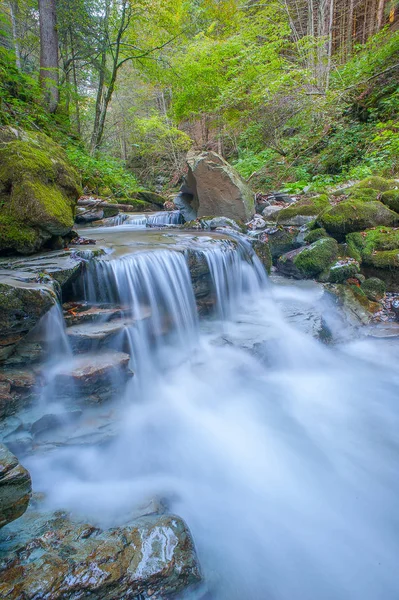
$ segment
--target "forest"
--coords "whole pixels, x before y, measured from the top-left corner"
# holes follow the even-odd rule
[[[176,187],[184,170],[184,155],[190,147],[217,151],[260,191],[285,188],[295,192],[309,187],[316,190],[341,181],[362,178],[372,174],[391,175],[398,171],[398,32],[399,8],[395,0],[279,0],[268,2],[225,0],[168,1],[58,0],[38,2],[34,0],[2,1],[0,41],[0,122],[46,131],[66,148],[68,156],[82,175],[83,184],[103,195],[125,196],[142,186],[168,193]]]

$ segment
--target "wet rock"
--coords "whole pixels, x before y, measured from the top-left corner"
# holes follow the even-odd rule
[[[129,368],[130,355],[121,352],[109,351],[102,354],[94,355],[84,355],[74,358],[71,362],[60,369],[57,373],[55,379],[55,383],[61,394],[68,398],[73,398],[96,403],[105,401],[113,396],[125,386],[127,382],[133,375]]]
[[[77,174],[69,164],[63,149],[42,133],[24,131],[16,128],[4,127],[0,132],[0,252],[15,252],[23,254],[32,254],[54,238],[67,235],[73,227],[75,206],[80,193]]]
[[[75,223],[80,224],[85,224],[100,220],[104,218],[104,210],[100,209],[94,210],[86,210],[82,208],[78,208],[77,213],[75,217]]]
[[[18,277],[8,273],[3,273],[0,277],[0,361],[9,357],[17,345],[24,337],[55,304],[57,299],[54,289],[51,285],[37,284],[28,273],[25,279],[20,273]]]
[[[267,239],[266,240],[258,239],[253,242],[252,245],[254,251],[264,266],[269,275],[271,270],[272,264],[272,257]]]
[[[28,506],[32,489],[30,476],[27,470],[20,465],[17,458],[2,444],[0,444],[0,528],[23,515]]]
[[[191,193],[194,198],[192,205],[194,209],[198,205],[198,216],[212,215],[247,221],[254,212],[254,194],[244,181],[240,177],[233,167],[226,162],[223,158],[214,152],[205,152],[199,153],[189,152],[187,156],[187,162],[189,170],[187,178],[187,191]]]
[[[101,345],[107,343],[111,337],[115,336],[122,332],[127,327],[133,325],[134,321],[130,320],[117,319],[107,322],[88,322],[75,325],[68,327],[66,332],[72,349],[79,352],[88,351],[95,346]]]
[[[198,200],[194,199],[194,195],[191,193],[185,193],[181,190],[177,197],[175,197],[174,202],[175,207],[179,210],[182,215],[185,222],[189,222],[193,221],[197,218],[198,208]]]
[[[82,259],[76,252],[67,250],[48,252],[44,254],[37,254],[33,256],[24,258],[15,258],[3,259],[0,263],[0,268],[15,271],[17,277],[19,272],[30,274],[31,278],[37,281],[50,281],[50,285],[54,279],[61,287],[61,290],[65,290],[78,278],[82,271]]]
[[[71,302],[63,304],[65,323],[69,326],[96,321],[101,321],[105,322],[124,317],[129,313],[129,308],[122,309],[121,307],[91,305],[87,303]]]
[[[381,309],[381,304],[370,302],[360,288],[351,285],[341,284],[326,284],[325,288],[335,299],[337,305],[342,308],[342,314],[347,321],[351,324],[360,325],[368,325],[372,320],[375,313]]]
[[[13,414],[23,407],[28,405],[34,395],[34,391],[37,383],[35,373],[19,369],[3,369],[0,373],[0,420]]]
[[[1,574],[0,597],[34,599],[40,597],[55,600],[95,598],[105,600],[149,598],[168,598],[184,591],[201,580],[201,573],[192,538],[187,526],[179,517],[171,515],[159,515],[142,517],[123,527],[103,530],[90,524],[74,522],[65,514],[42,515],[32,511],[24,515],[22,523],[18,522],[7,527],[7,540],[1,539],[0,564]]]
[[[369,278],[361,284],[361,289],[365,294],[369,300],[376,302],[380,301],[384,296],[386,292],[386,287],[383,281],[377,278]]]

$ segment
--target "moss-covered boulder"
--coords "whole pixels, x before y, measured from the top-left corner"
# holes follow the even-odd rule
[[[307,233],[304,239],[305,242],[311,244],[320,239],[324,238],[329,237],[329,236],[324,228],[316,228]]]
[[[372,320],[375,313],[381,310],[381,304],[370,301],[362,290],[362,289],[354,285],[327,283],[325,286],[326,290],[334,297],[338,306],[343,309],[342,312],[345,320],[351,325],[356,325],[360,324],[365,325],[369,324]]]
[[[360,289],[364,292],[368,299],[372,301],[377,302],[383,298],[386,292],[386,287],[383,281],[378,278],[372,277],[363,282]]]
[[[360,267],[358,262],[354,259],[349,258],[338,261],[330,267],[328,278],[329,282],[334,283],[343,283],[347,280],[351,278],[355,278],[358,272]]]
[[[389,208],[394,211],[398,213],[399,213],[399,189],[395,189],[397,190],[390,190],[382,193],[380,197],[380,201]]]
[[[376,190],[379,192],[383,192],[394,188],[397,183],[395,180],[390,180],[377,176],[372,176],[363,180],[354,186],[351,190],[358,189],[369,189]]]
[[[280,211],[271,216],[272,219],[276,220],[278,224],[302,226],[301,225],[308,223],[313,220],[324,210],[330,206],[327,195],[321,195],[309,198],[305,198]]]
[[[392,226],[399,222],[399,215],[389,209],[380,202],[376,201],[365,202],[352,200],[347,200],[329,208],[320,215],[317,220],[318,225],[324,228],[327,232],[340,241],[344,240],[346,234],[353,232],[360,231],[379,225],[388,226]]]
[[[399,291],[399,228],[377,227],[363,232],[353,233],[347,236],[348,253],[356,259],[362,262],[362,270],[368,277],[376,277],[384,281],[389,291]]]
[[[279,258],[283,254],[298,248],[302,245],[298,240],[298,229],[291,227],[283,227],[280,226],[267,229],[267,234],[261,234],[266,235],[273,261]]]
[[[283,274],[297,278],[316,278],[330,267],[336,261],[338,254],[338,243],[332,238],[324,238],[315,242],[309,246],[292,251],[280,257],[277,263],[277,269]]]
[[[0,129],[0,252],[15,252],[23,254],[30,254],[38,250],[52,239],[67,235],[73,226],[75,205],[80,193],[77,174],[69,164],[62,149],[44,134],[23,131],[7,127]]]

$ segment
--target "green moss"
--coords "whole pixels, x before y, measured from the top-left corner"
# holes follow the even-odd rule
[[[355,188],[350,191],[349,196],[351,200],[356,200],[364,202],[375,201],[379,200],[381,193],[380,191],[370,188]]]
[[[386,287],[384,282],[378,278],[372,277],[363,282],[361,286],[361,289],[366,296],[369,300],[377,302],[383,298],[386,292]]]
[[[352,255],[357,254],[363,262],[366,265],[381,269],[394,269],[399,267],[399,229],[383,227],[379,227],[359,233],[354,233],[347,236],[348,248],[352,250]]]
[[[299,216],[317,216],[329,206],[328,196],[324,194],[318,196],[301,200],[271,216],[271,219],[275,218],[278,223],[287,222],[292,219]]]
[[[306,277],[313,277],[326,270],[336,259],[338,255],[338,244],[333,238],[324,238],[315,242],[310,246],[303,249],[294,259],[295,267]]]
[[[269,275],[271,270],[272,264],[272,257],[269,245],[269,243],[256,240],[253,244],[253,249],[255,253],[258,257],[264,266]]]
[[[0,132],[0,251],[14,251],[28,253],[38,250],[42,244],[54,236],[62,236],[67,234],[73,226],[75,204],[80,192],[77,175],[68,163],[62,149],[45,135],[7,128],[2,128]]]
[[[324,238],[329,237],[327,233],[324,228],[317,228],[311,231],[305,236],[304,241],[310,244],[320,239]]]
[[[380,202],[365,202],[349,200],[340,203],[323,212],[319,217],[317,221],[320,227],[324,227],[328,233],[334,236],[337,240],[342,240],[347,233],[359,231],[380,225],[389,226],[395,225],[399,220],[399,216],[385,206]]]
[[[381,177],[375,176],[370,176],[359,183],[353,188],[359,189],[366,188],[370,188],[374,190],[378,190],[379,192],[383,192],[392,189],[395,185],[395,181],[385,179]]]
[[[399,190],[388,190],[390,191],[383,192],[381,195],[380,199],[382,203],[392,210],[399,213]]]
[[[332,283],[343,283],[348,279],[354,277],[358,272],[360,267],[358,262],[352,259],[348,259],[339,261],[332,265],[329,272],[329,281]]]

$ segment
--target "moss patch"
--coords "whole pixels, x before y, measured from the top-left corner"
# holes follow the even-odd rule
[[[394,211],[398,213],[399,213],[399,190],[388,190],[390,191],[383,192],[380,197],[381,202],[389,208]]]
[[[301,216],[317,216],[330,205],[327,195],[321,195],[315,197],[303,199],[280,211],[271,216],[271,219],[275,218],[279,224],[290,221],[296,217]]]
[[[363,282],[361,286],[361,290],[362,290],[369,300],[376,302],[382,299],[386,292],[386,287],[384,282],[378,278],[372,277]]]
[[[333,238],[325,238],[317,241],[310,246],[305,248],[297,254],[293,261],[295,266],[304,277],[311,278],[316,276],[324,271],[334,263],[338,255],[338,244]]]
[[[324,227],[326,231],[340,241],[344,239],[345,234],[370,228],[377,225],[392,226],[399,222],[399,215],[389,209],[380,202],[365,202],[348,200],[328,209],[321,214],[317,221],[320,227]]]
[[[305,236],[304,241],[310,244],[320,239],[324,238],[329,237],[325,229],[323,228],[317,228],[311,231]]]
[[[0,132],[0,251],[12,251],[28,254],[38,250],[41,246],[54,236],[65,236],[73,226],[75,205],[80,193],[77,174],[69,164],[61,148],[45,135],[4,127]]]

